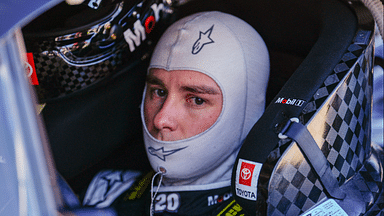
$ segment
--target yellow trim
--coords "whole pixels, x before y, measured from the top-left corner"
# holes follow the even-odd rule
[[[130,200],[134,200],[140,198],[150,183],[151,181],[151,179],[154,174],[154,172],[152,171],[148,173],[137,183],[136,187],[134,184],[131,188],[133,191],[125,195],[124,200],[125,201]]]
[[[37,108],[37,114],[40,114],[45,106],[47,104],[43,103],[45,104],[37,104],[36,110]]]
[[[234,200],[224,208],[217,216],[219,216],[223,214],[229,207],[233,205],[234,202],[235,204],[235,200]]]

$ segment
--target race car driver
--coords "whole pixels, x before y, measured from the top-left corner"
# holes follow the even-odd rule
[[[220,12],[201,12],[179,20],[167,29],[156,46],[148,70],[148,74],[141,107],[145,148],[150,163],[154,171],[142,174],[132,171],[110,170],[102,171],[95,176],[87,190],[82,204],[101,208],[112,205],[120,215],[216,215],[224,210],[241,212],[241,207],[233,204],[230,188],[232,168],[241,145],[251,128],[261,116],[264,110],[266,89],[269,76],[269,55],[265,44],[261,37],[250,25],[236,17]]]

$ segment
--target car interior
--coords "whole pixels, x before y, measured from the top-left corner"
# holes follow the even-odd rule
[[[269,50],[271,69],[267,95],[267,106],[273,103],[277,97],[282,95],[286,96],[292,92],[297,91],[297,87],[313,77],[325,77],[331,72],[353,39],[359,22],[346,1],[328,0],[260,0],[256,1],[248,0],[192,0],[180,5],[173,6],[173,13],[166,21],[155,26],[154,30],[145,42],[133,52],[123,55],[123,64],[91,85],[61,96],[54,95],[46,98],[40,98],[39,102],[46,104],[41,113],[43,118],[57,170],[69,184],[76,194],[82,194],[94,175],[102,169],[128,169],[146,172],[150,169],[143,143],[140,109],[147,68],[151,52],[158,38],[170,23],[181,18],[200,11],[220,11],[232,14],[244,20],[254,27],[264,39]],[[27,49],[33,49],[29,44],[29,40],[44,31],[45,25],[49,29],[58,24],[56,19],[48,19],[55,11],[65,7],[62,2],[50,11],[43,14],[33,22],[23,28]],[[307,95],[313,94],[316,89],[305,89]],[[260,154],[269,154],[271,148],[265,148]],[[50,94],[36,89],[38,94]],[[76,15],[72,15],[69,19],[77,20]],[[99,13],[110,14],[108,9]],[[85,24],[75,21],[76,25],[80,26]],[[67,28],[76,28],[71,25]]]

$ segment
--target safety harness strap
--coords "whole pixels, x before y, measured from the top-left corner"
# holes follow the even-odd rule
[[[301,150],[308,160],[319,177],[321,182],[326,190],[332,198],[339,199],[344,199],[346,195],[340,188],[337,180],[333,174],[330,167],[329,163],[314,139],[306,127],[302,124],[291,120],[286,124],[290,124],[280,133],[296,141]]]

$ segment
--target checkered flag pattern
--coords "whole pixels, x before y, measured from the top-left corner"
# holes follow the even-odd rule
[[[327,196],[323,193],[323,188],[316,175],[309,164],[307,163],[298,146],[295,144],[289,146],[281,158],[285,159],[275,166],[275,172],[272,176],[268,189],[269,193],[267,203],[268,201],[268,215],[299,215],[314,205],[320,200]]]
[[[342,59],[306,106],[300,119],[307,124],[308,129],[326,157],[334,175],[342,186],[348,180],[348,184],[355,184],[363,194],[367,209],[371,209],[372,215],[376,215],[384,205],[383,198],[377,199],[382,187],[382,179],[377,177],[378,170],[373,170],[369,161],[364,162],[370,151],[370,114],[372,87],[372,59],[373,45],[368,46],[352,44]],[[268,185],[268,215],[298,215],[305,212],[319,201],[327,196],[321,184],[317,175],[308,162],[295,142],[281,144],[272,152],[269,158],[276,158],[269,161],[270,165],[276,164]],[[278,162],[275,155],[279,155]],[[376,199],[379,201],[373,204]]]
[[[95,65],[83,67],[78,67],[69,65],[63,61],[60,57],[54,56],[49,56],[38,53],[33,53],[37,75],[39,82],[39,86],[36,87],[39,99],[48,99],[63,96],[84,88],[109,75],[113,72],[116,67],[122,63],[121,59],[121,55],[117,54],[107,60]]]
[[[114,73],[118,67],[124,64],[122,60],[127,54],[127,44],[124,44],[115,50],[112,56],[103,62],[91,65],[90,66],[78,67],[67,64],[62,58],[52,53],[47,54],[47,50],[55,50],[56,45],[53,37],[49,40],[39,41],[29,41],[27,44],[29,45],[29,49],[33,50],[33,56],[35,63],[36,73],[39,81],[39,85],[35,87],[40,101],[64,96],[87,87]]]
[[[365,203],[365,206],[368,211],[366,212],[365,216],[382,216],[384,213],[384,194],[382,191],[383,178],[377,173],[381,173],[377,170],[379,166],[380,168],[380,164],[378,164],[378,155],[374,155],[375,151],[371,156],[371,157],[366,160],[363,166],[356,175],[345,184],[345,188],[358,188],[360,192],[362,199]]]
[[[344,78],[347,73],[351,68],[358,58],[367,47],[368,46],[357,44],[351,44],[339,63],[336,66],[333,71],[327,78],[320,88],[317,91],[309,102],[308,102],[303,110],[303,116],[306,124],[310,119],[316,112],[336,87],[340,81]]]
[[[371,84],[367,82],[370,78],[371,66],[367,64],[367,58],[363,55],[338,86],[336,90],[329,97],[325,104],[308,124],[308,129],[311,133],[318,144],[321,143],[320,148],[326,157],[331,166],[332,172],[338,180],[340,185],[344,183],[346,179],[352,177],[362,165],[367,153],[370,151],[370,113],[372,89]]]

